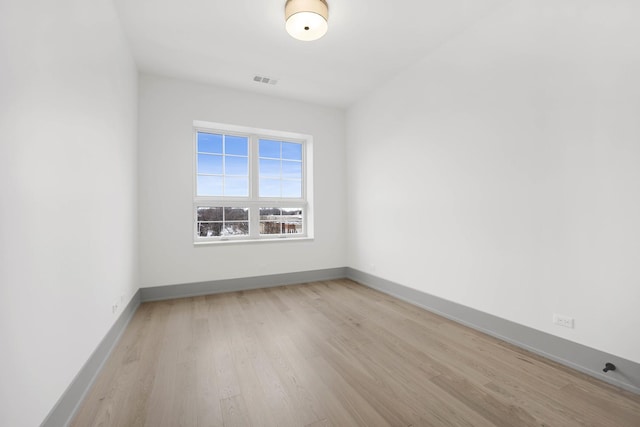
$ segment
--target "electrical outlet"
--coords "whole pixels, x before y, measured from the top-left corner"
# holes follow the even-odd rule
[[[557,314],[553,314],[553,323],[558,325],[561,326],[569,328],[574,328],[574,318],[567,316]]]
[[[118,310],[118,304],[116,303],[112,305],[112,313],[115,314]]]

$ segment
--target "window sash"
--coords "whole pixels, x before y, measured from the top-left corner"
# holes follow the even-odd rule
[[[279,205],[274,205],[260,201],[245,202],[237,201],[225,203],[221,203],[214,201],[198,201],[193,203],[193,234],[196,242],[235,240],[259,240],[289,238],[303,238],[308,236],[307,223],[308,218],[307,203],[303,201],[292,202],[288,201]],[[204,237],[199,236],[199,223],[212,222],[223,222],[221,221],[198,221],[198,208],[203,208],[205,207],[242,208],[248,208],[249,212],[249,235],[243,235],[216,236]],[[280,209],[296,208],[302,210],[302,233],[260,234],[260,208],[282,208]],[[225,221],[228,222],[247,222],[245,221]]]
[[[231,133],[216,129],[208,129],[196,128],[194,134],[194,142],[195,146],[194,153],[194,181],[193,185],[194,191],[194,200],[217,200],[221,202],[235,200],[247,200],[245,201],[259,200],[269,203],[276,203],[285,204],[291,201],[306,201],[307,197],[307,191],[306,187],[307,179],[307,165],[306,146],[305,141],[297,139],[280,139],[281,141],[301,144],[302,148],[301,175],[301,197],[297,198],[289,197],[259,197],[259,183],[260,179],[259,172],[258,139],[264,139],[266,135],[258,134],[249,134]],[[248,167],[249,179],[249,183],[248,196],[202,196],[197,194],[197,180],[198,176],[216,176],[233,178],[237,176],[234,175],[198,173],[197,156],[204,153],[197,152],[197,132],[218,133],[226,135],[248,137],[249,141],[249,163]],[[281,182],[296,181],[298,179],[290,179],[281,177],[277,179]],[[273,178],[266,175],[264,178]],[[236,177],[243,177],[240,174]]]

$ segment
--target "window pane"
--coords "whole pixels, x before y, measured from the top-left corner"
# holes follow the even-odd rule
[[[197,209],[198,221],[223,221],[223,207],[198,207]]]
[[[295,180],[288,181],[284,180],[282,182],[282,198],[302,198],[301,185],[301,181]]]
[[[297,179],[302,180],[302,162],[286,161],[282,161],[282,178],[289,179]]]
[[[247,156],[248,154],[248,137],[231,136],[227,135],[225,137],[225,154],[229,154]]]
[[[297,160],[302,161],[302,145],[298,143],[294,143],[282,142],[282,158],[284,159]]]
[[[222,156],[218,155],[202,154],[198,154],[198,161],[197,170],[199,174],[222,174]]]
[[[233,236],[234,235],[249,235],[249,208],[224,207],[197,207],[198,220],[197,231],[199,237]]]
[[[260,220],[270,220],[277,219],[273,217],[275,216],[280,216],[281,212],[280,208],[260,208],[259,213],[260,211]]]
[[[303,232],[303,212],[301,208],[260,208],[260,234],[267,234],[271,235],[276,234],[299,234]]]
[[[284,234],[297,234],[303,232],[302,225],[302,210],[298,208],[282,208],[282,229]]]
[[[261,221],[260,224],[260,234],[280,234],[281,232],[281,223],[276,221]]]
[[[260,167],[259,174],[261,177],[266,176],[280,177],[281,171],[281,160],[268,160],[260,159],[259,166]]]
[[[247,197],[248,195],[248,177],[225,177],[224,186],[224,196]]]
[[[302,219],[297,219],[297,218],[290,221],[283,221],[282,226],[282,233],[285,234],[297,234],[302,233]]]
[[[201,175],[197,177],[197,196],[223,196],[223,178],[219,176],[203,176]]]
[[[198,237],[209,237],[220,236],[222,228],[222,223],[198,223]]]
[[[197,137],[198,152],[211,153],[215,153],[222,154],[222,135],[198,132]]]
[[[225,222],[224,226],[221,232],[221,236],[245,235],[249,234],[249,222],[233,222],[231,223]]]
[[[225,175],[237,175],[248,176],[248,157],[241,157],[225,156]]]
[[[260,234],[281,234],[281,224],[280,220],[281,216],[281,212],[280,208],[260,208]]]
[[[232,208],[226,207],[224,209],[225,217],[225,221],[243,221],[241,220],[247,221],[249,218],[249,208]]]
[[[300,208],[282,208],[281,212],[283,216],[296,216],[301,217],[302,215],[302,209]]]
[[[280,197],[281,192],[280,189],[280,185],[281,181],[279,179],[275,179],[261,178],[259,182],[260,187],[259,192],[259,197]]]
[[[259,142],[259,157],[280,158],[281,154],[280,150],[281,142],[279,141],[266,140],[260,139]]]

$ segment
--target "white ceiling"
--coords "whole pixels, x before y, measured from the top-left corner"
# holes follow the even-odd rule
[[[455,36],[507,0],[329,0],[329,31],[322,39],[305,43],[291,38],[284,29],[284,0],[115,0],[116,4],[140,71],[225,86],[331,106],[346,107],[374,88]],[[252,81],[255,74],[278,79],[279,83],[274,86]]]

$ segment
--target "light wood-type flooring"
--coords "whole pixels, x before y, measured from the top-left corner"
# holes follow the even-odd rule
[[[346,279],[307,284],[197,297],[142,304],[80,408],[72,425],[83,426],[390,426],[640,426],[640,396],[619,389]]]

